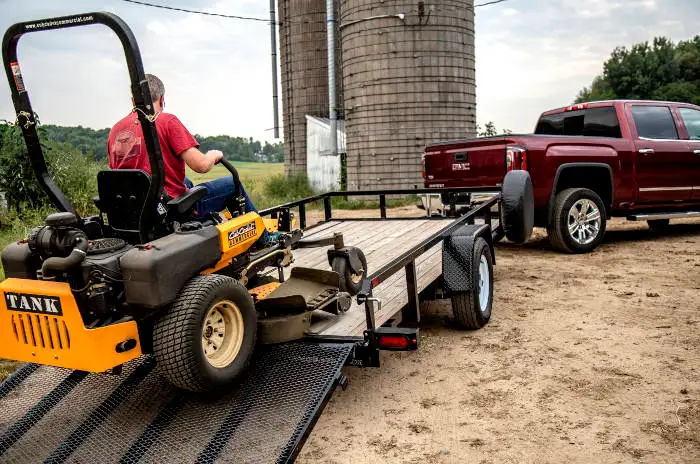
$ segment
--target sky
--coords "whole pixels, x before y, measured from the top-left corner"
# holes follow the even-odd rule
[[[482,125],[489,121],[514,132],[531,132],[541,111],[570,104],[580,90],[602,71],[602,64],[616,46],[627,46],[664,35],[678,42],[700,33],[700,0],[512,0],[476,9],[477,121]],[[270,32],[268,23],[227,19],[151,8],[115,0],[0,0],[0,31],[16,22],[94,11],[113,11],[128,23],[137,38],[147,72],[157,74],[166,84],[165,110],[177,115],[193,133],[209,136],[221,134],[273,141],[272,90],[270,71]],[[92,26],[24,35],[19,44],[19,60],[33,106],[43,123],[107,128],[129,112],[131,107],[128,76],[119,42],[106,27]],[[218,13],[269,18],[268,0],[151,0],[157,3]],[[15,119],[8,85],[0,83],[0,119]]]

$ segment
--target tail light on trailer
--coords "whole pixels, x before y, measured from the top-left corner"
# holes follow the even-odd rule
[[[506,172],[509,172],[513,170],[528,170],[529,166],[528,165],[527,149],[522,147],[512,146],[506,146]]]
[[[418,329],[410,328],[381,327],[374,330],[374,336],[377,348],[381,350],[396,351],[415,351],[418,347]]]

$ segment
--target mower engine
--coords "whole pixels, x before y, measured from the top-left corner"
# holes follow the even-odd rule
[[[69,283],[86,326],[97,326],[114,319],[119,310],[124,304],[124,290],[119,263],[119,258],[132,247],[127,245],[124,240],[116,238],[100,238],[90,241],[84,231],[80,229],[78,219],[71,213],[55,213],[47,217],[45,226],[35,228],[30,232],[28,240],[9,245],[2,251],[2,261],[7,277],[40,280],[65,282]]]

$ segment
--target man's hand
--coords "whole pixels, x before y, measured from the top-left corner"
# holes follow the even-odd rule
[[[206,155],[207,157],[211,157],[213,158],[213,162],[212,166],[219,162],[224,157],[223,152],[222,152],[218,150],[209,150]]]
[[[211,170],[213,166],[221,160],[224,156],[222,152],[218,150],[211,150],[204,154],[200,152],[197,148],[193,147],[181,152],[180,156],[192,170],[198,173],[205,173]]]

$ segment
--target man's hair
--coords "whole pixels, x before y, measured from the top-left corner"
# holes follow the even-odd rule
[[[164,85],[162,81],[156,76],[152,74],[146,74],[145,76],[148,83],[149,89],[151,96],[152,102],[154,103],[160,100],[160,99],[164,94]]]

